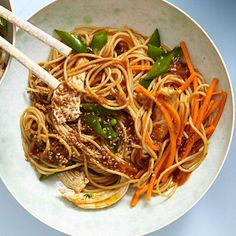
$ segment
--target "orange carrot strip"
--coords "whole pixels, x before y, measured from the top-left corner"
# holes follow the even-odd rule
[[[174,179],[174,181],[179,185],[177,186],[182,186],[189,178],[192,172],[184,172],[180,170],[179,169],[179,174]],[[209,137],[209,135],[212,135],[213,131],[214,133],[215,127],[216,126],[210,125],[212,126],[208,126],[205,130],[206,135]],[[200,136],[196,134],[194,138],[194,142],[197,142],[200,138]],[[201,146],[199,148],[203,145],[201,143]]]
[[[170,154],[168,158],[166,166],[167,168],[171,166],[174,162],[176,150],[176,135],[174,127],[171,116],[170,115],[167,110],[166,110],[162,104],[161,102],[159,105],[157,100],[156,103],[158,106],[163,115],[168,126],[170,138]],[[168,171],[163,177],[163,181],[166,181],[168,175]]]
[[[175,156],[176,148],[176,135],[174,127],[171,116],[170,115],[164,105],[159,101],[153,97],[152,93],[151,93],[146,89],[140,85],[139,84],[136,88],[136,91],[141,93],[143,94],[154,101],[162,113],[168,126],[170,138],[170,154],[167,163],[167,167],[171,166],[173,164]],[[167,172],[163,177],[163,181],[164,181],[169,177],[167,177],[169,172]]]
[[[216,127],[213,125],[210,126],[205,129],[206,134],[208,137],[212,135],[215,130]]]
[[[181,121],[179,115],[172,105],[171,105],[163,99],[159,98],[158,98],[165,107],[169,110],[171,114],[174,118],[176,122],[177,130],[177,135],[178,135],[180,131]],[[155,99],[155,98],[151,92],[150,92],[142,86],[138,84],[136,88],[136,91],[140,93],[141,93],[149,98],[154,101],[158,106],[163,106],[159,103],[157,104],[157,99]]]
[[[152,66],[146,65],[133,65],[135,66],[130,66],[131,70],[139,70],[144,71],[149,70],[153,67]]]
[[[149,134],[147,132],[145,139],[145,140],[147,144],[151,149],[155,151],[159,151],[160,150],[159,146],[155,145],[152,140]]]
[[[155,183],[155,181],[160,170],[162,165],[169,154],[170,152],[170,146],[168,146],[168,147],[163,154],[159,161],[155,167],[155,168],[149,183],[148,186],[146,197],[146,200],[150,200]]]
[[[214,92],[213,92],[212,96],[215,96],[222,95],[223,92],[224,94],[224,91],[219,90]]]
[[[204,121],[205,119],[207,116],[207,115],[212,108],[212,107],[215,102],[214,100],[211,100],[207,109],[204,116]],[[220,99],[219,100],[220,102]]]
[[[139,196],[135,193],[132,198],[130,204],[130,206],[135,207],[137,205],[139,198]]]
[[[206,136],[207,136],[211,135],[214,131],[215,130],[215,126],[213,125],[211,125],[206,128],[205,129]],[[194,139],[194,143],[196,143],[200,138],[200,136],[199,135],[195,133]]]
[[[130,203],[131,206],[134,207],[136,206],[141,196],[147,191],[148,186],[147,184],[142,187],[140,188],[137,188],[134,194]]]
[[[216,127],[213,125],[211,125],[206,128],[205,129],[206,136],[211,135],[214,131]],[[201,137],[199,136],[198,136],[199,138]]]
[[[182,92],[187,89],[194,80],[194,79],[197,75],[196,71],[195,73],[194,71],[189,77],[179,88],[180,91]]]
[[[175,120],[176,132],[177,138],[180,133],[181,127],[181,120],[179,115],[175,108],[169,103],[163,99],[158,98],[160,99],[160,100],[166,108],[167,108],[174,119]]]
[[[218,80],[217,79],[213,79],[213,80],[209,87],[203,102],[202,106],[201,106],[199,111],[198,118],[195,125],[196,128],[199,129],[203,120],[204,116],[204,112],[206,111],[208,106],[209,106],[210,100],[217,84],[218,82]],[[195,142],[194,138],[189,138],[186,143],[185,147],[183,148],[184,152],[179,156],[180,161],[181,160],[187,157],[189,154]],[[176,168],[174,168],[167,172],[163,178],[163,182],[167,180],[169,176]]]
[[[215,87],[216,87],[218,83],[218,79],[213,79],[213,80],[210,85],[207,92],[202,105],[200,108],[197,121],[195,123],[196,128],[199,129],[204,118],[204,115],[209,105],[212,95],[213,91],[214,93]]]
[[[146,143],[152,150],[157,151],[159,150],[159,147],[154,144],[148,132],[147,132],[145,137],[145,141]],[[144,128],[147,123],[148,114],[146,113],[142,121],[142,129],[144,129]]]
[[[195,127],[198,129],[200,129],[201,124],[204,118],[204,114],[208,107],[213,93],[218,82],[218,80],[214,78],[210,85],[207,92],[202,105],[200,108],[199,112],[198,117],[195,123]],[[186,146],[184,150],[183,156],[180,156],[180,159],[185,159],[183,158],[187,157],[191,150],[194,143],[194,139],[191,139],[190,137],[189,141]]]
[[[208,109],[205,115],[204,120],[206,120],[217,108],[221,103],[222,101],[223,100],[219,99],[215,101],[211,101],[211,104],[210,104]]]
[[[225,92],[222,93],[222,98],[220,106],[217,114],[213,122],[212,121],[212,125],[216,126],[215,127],[217,126],[221,116],[223,112],[227,97],[227,93]]]
[[[194,123],[196,122],[197,117],[199,109],[199,103],[198,98],[199,100],[199,96],[197,93],[194,97],[193,103],[193,107],[191,115]],[[193,81],[194,92],[196,92],[198,87],[198,81],[196,76]]]
[[[180,45],[185,58],[189,69],[191,74],[194,72],[194,68],[189,54],[186,44],[183,40]]]
[[[194,87],[194,91],[196,91],[198,84],[197,85],[197,80],[196,75],[192,77],[191,76],[195,73],[194,68],[189,54],[185,41],[181,42],[181,48],[183,52],[185,58],[189,69],[191,74],[189,78],[180,88],[182,88],[179,90],[183,91],[193,82]],[[197,115],[199,107],[198,102],[198,95],[196,95],[194,100],[195,100],[193,108],[191,112],[191,116],[193,117],[193,121],[195,121],[197,119]],[[193,81],[190,80],[192,79]],[[189,80],[191,81],[188,81]]]
[[[138,189],[137,194],[140,196],[147,191],[148,186],[146,183],[143,187]]]
[[[155,99],[152,93],[139,84],[138,84],[136,88],[136,92],[141,93],[149,98],[154,101],[155,101]]]

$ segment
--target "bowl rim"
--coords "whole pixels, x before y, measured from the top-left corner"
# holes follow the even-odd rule
[[[5,78],[7,74],[9,68],[12,61],[12,56],[8,56],[6,68],[5,68],[3,73],[1,77],[0,78],[0,86],[2,82]],[[11,37],[12,43],[10,43],[14,46],[15,46],[16,34],[16,27],[13,23],[12,25],[12,39]],[[13,5],[12,0],[8,0],[9,4],[9,10],[13,12],[14,14],[14,9]]]
[[[196,25],[208,39],[212,45],[220,59],[226,74],[230,89],[232,101],[232,117],[231,132],[229,140],[225,154],[222,162],[217,172],[211,182],[206,189],[187,209],[179,214],[171,220],[163,225],[159,228],[152,227],[149,231],[141,232],[141,233],[146,235],[162,229],[171,224],[179,219],[195,206],[199,202],[212,186],[219,174],[225,162],[229,152],[232,142],[235,126],[235,97],[233,88],[229,73],[224,60],[222,56],[215,43],[201,25],[187,13],[179,7],[170,2],[166,0],[161,0],[161,1],[175,9],[181,13]],[[9,188],[2,177],[0,172],[0,178],[2,181],[6,188],[20,206],[28,213],[40,222],[57,231],[63,233],[67,235],[68,233],[67,231],[56,228],[56,226],[49,224],[45,219],[41,217],[37,217],[31,210],[18,200]],[[33,11],[33,13],[25,20],[29,21],[33,17],[46,8],[52,5],[59,0],[53,0],[45,4],[37,10]],[[6,74],[12,60],[12,57],[10,57],[7,66],[1,79],[0,84]],[[15,44],[16,34],[19,29],[15,30],[13,28],[14,33],[13,41],[13,45]],[[13,11],[12,4],[12,0],[9,0],[12,11]],[[61,0],[59,1],[65,1]]]

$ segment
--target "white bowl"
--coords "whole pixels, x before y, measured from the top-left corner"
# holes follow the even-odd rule
[[[6,38],[10,43],[14,45],[15,41],[15,37],[16,27],[10,23],[8,23],[8,33]],[[4,56],[4,62],[6,66],[2,74],[1,76],[0,74],[0,83],[1,85],[1,80],[2,82],[7,72],[11,61],[11,57],[7,54],[5,58]],[[0,0],[0,5],[8,9],[8,10],[12,11],[12,5],[10,0]]]
[[[0,171],[1,177],[11,193],[22,206],[38,219],[56,229],[71,235],[142,235],[161,228],[177,219],[189,210],[206,192],[213,183],[223,164],[231,141],[234,119],[233,93],[228,74],[223,61],[212,41],[196,22],[180,10],[172,5],[163,1],[153,0],[146,1],[140,0],[133,1],[119,0],[99,0],[59,0],[47,6],[31,17],[30,21],[42,29],[51,34],[55,28],[71,31],[76,25],[90,23],[100,26],[111,26],[118,27],[127,24],[142,33],[148,35],[157,27],[161,30],[162,41],[167,45],[173,47],[183,40],[187,42],[194,65],[202,72],[208,82],[215,76],[220,77],[220,85],[223,90],[227,91],[228,97],[224,112],[216,131],[210,141],[209,152],[204,162],[192,175],[190,179],[183,187],[179,188],[173,197],[167,200],[157,197],[152,198],[151,202],[142,201],[134,208],[129,208],[130,192],[117,204],[111,208],[94,211],[87,211],[76,208],[66,201],[61,199],[57,190],[58,182],[52,177],[42,183],[38,180],[32,167],[24,159],[24,155],[21,144],[21,137],[19,125],[19,119],[22,112],[29,103],[26,93],[28,71],[14,60],[9,71],[7,79],[3,81],[0,90],[0,107],[1,111],[0,122]],[[17,47],[34,60],[39,61],[46,59],[49,51],[48,47],[20,30],[17,34]]]

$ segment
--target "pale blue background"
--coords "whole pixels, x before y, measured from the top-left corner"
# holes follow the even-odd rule
[[[208,192],[197,205],[180,219],[161,230],[150,235],[153,236],[179,236],[177,235],[186,236],[220,236],[224,235],[228,236],[232,236],[236,235],[236,158],[234,154],[236,150],[236,141],[235,136],[226,162],[219,176],[214,184]],[[216,44],[222,55],[228,68],[235,91],[236,89],[236,1],[232,0],[171,0],[171,2],[178,6],[189,14],[205,29]],[[32,236],[63,236],[64,234],[58,232],[41,223],[24,210],[7,191],[4,185],[0,181],[0,236]],[[52,2],[49,0],[12,0],[16,14],[25,19],[38,9],[47,3]]]

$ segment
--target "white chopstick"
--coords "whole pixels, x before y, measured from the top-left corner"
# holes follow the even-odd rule
[[[58,40],[49,35],[33,25],[28,22],[21,19],[13,14],[12,12],[5,8],[1,6],[0,7],[0,16],[7,20],[8,21],[16,25],[20,28],[24,30],[33,36],[37,38],[53,48],[54,48],[63,55],[67,56],[71,53],[72,49]]]
[[[48,86],[54,90],[59,86],[60,82],[54,77],[41,67],[37,64],[35,63],[29,58],[12,45],[6,40],[0,36],[0,47],[16,59],[22,64],[24,65],[38,77],[44,81]]]

